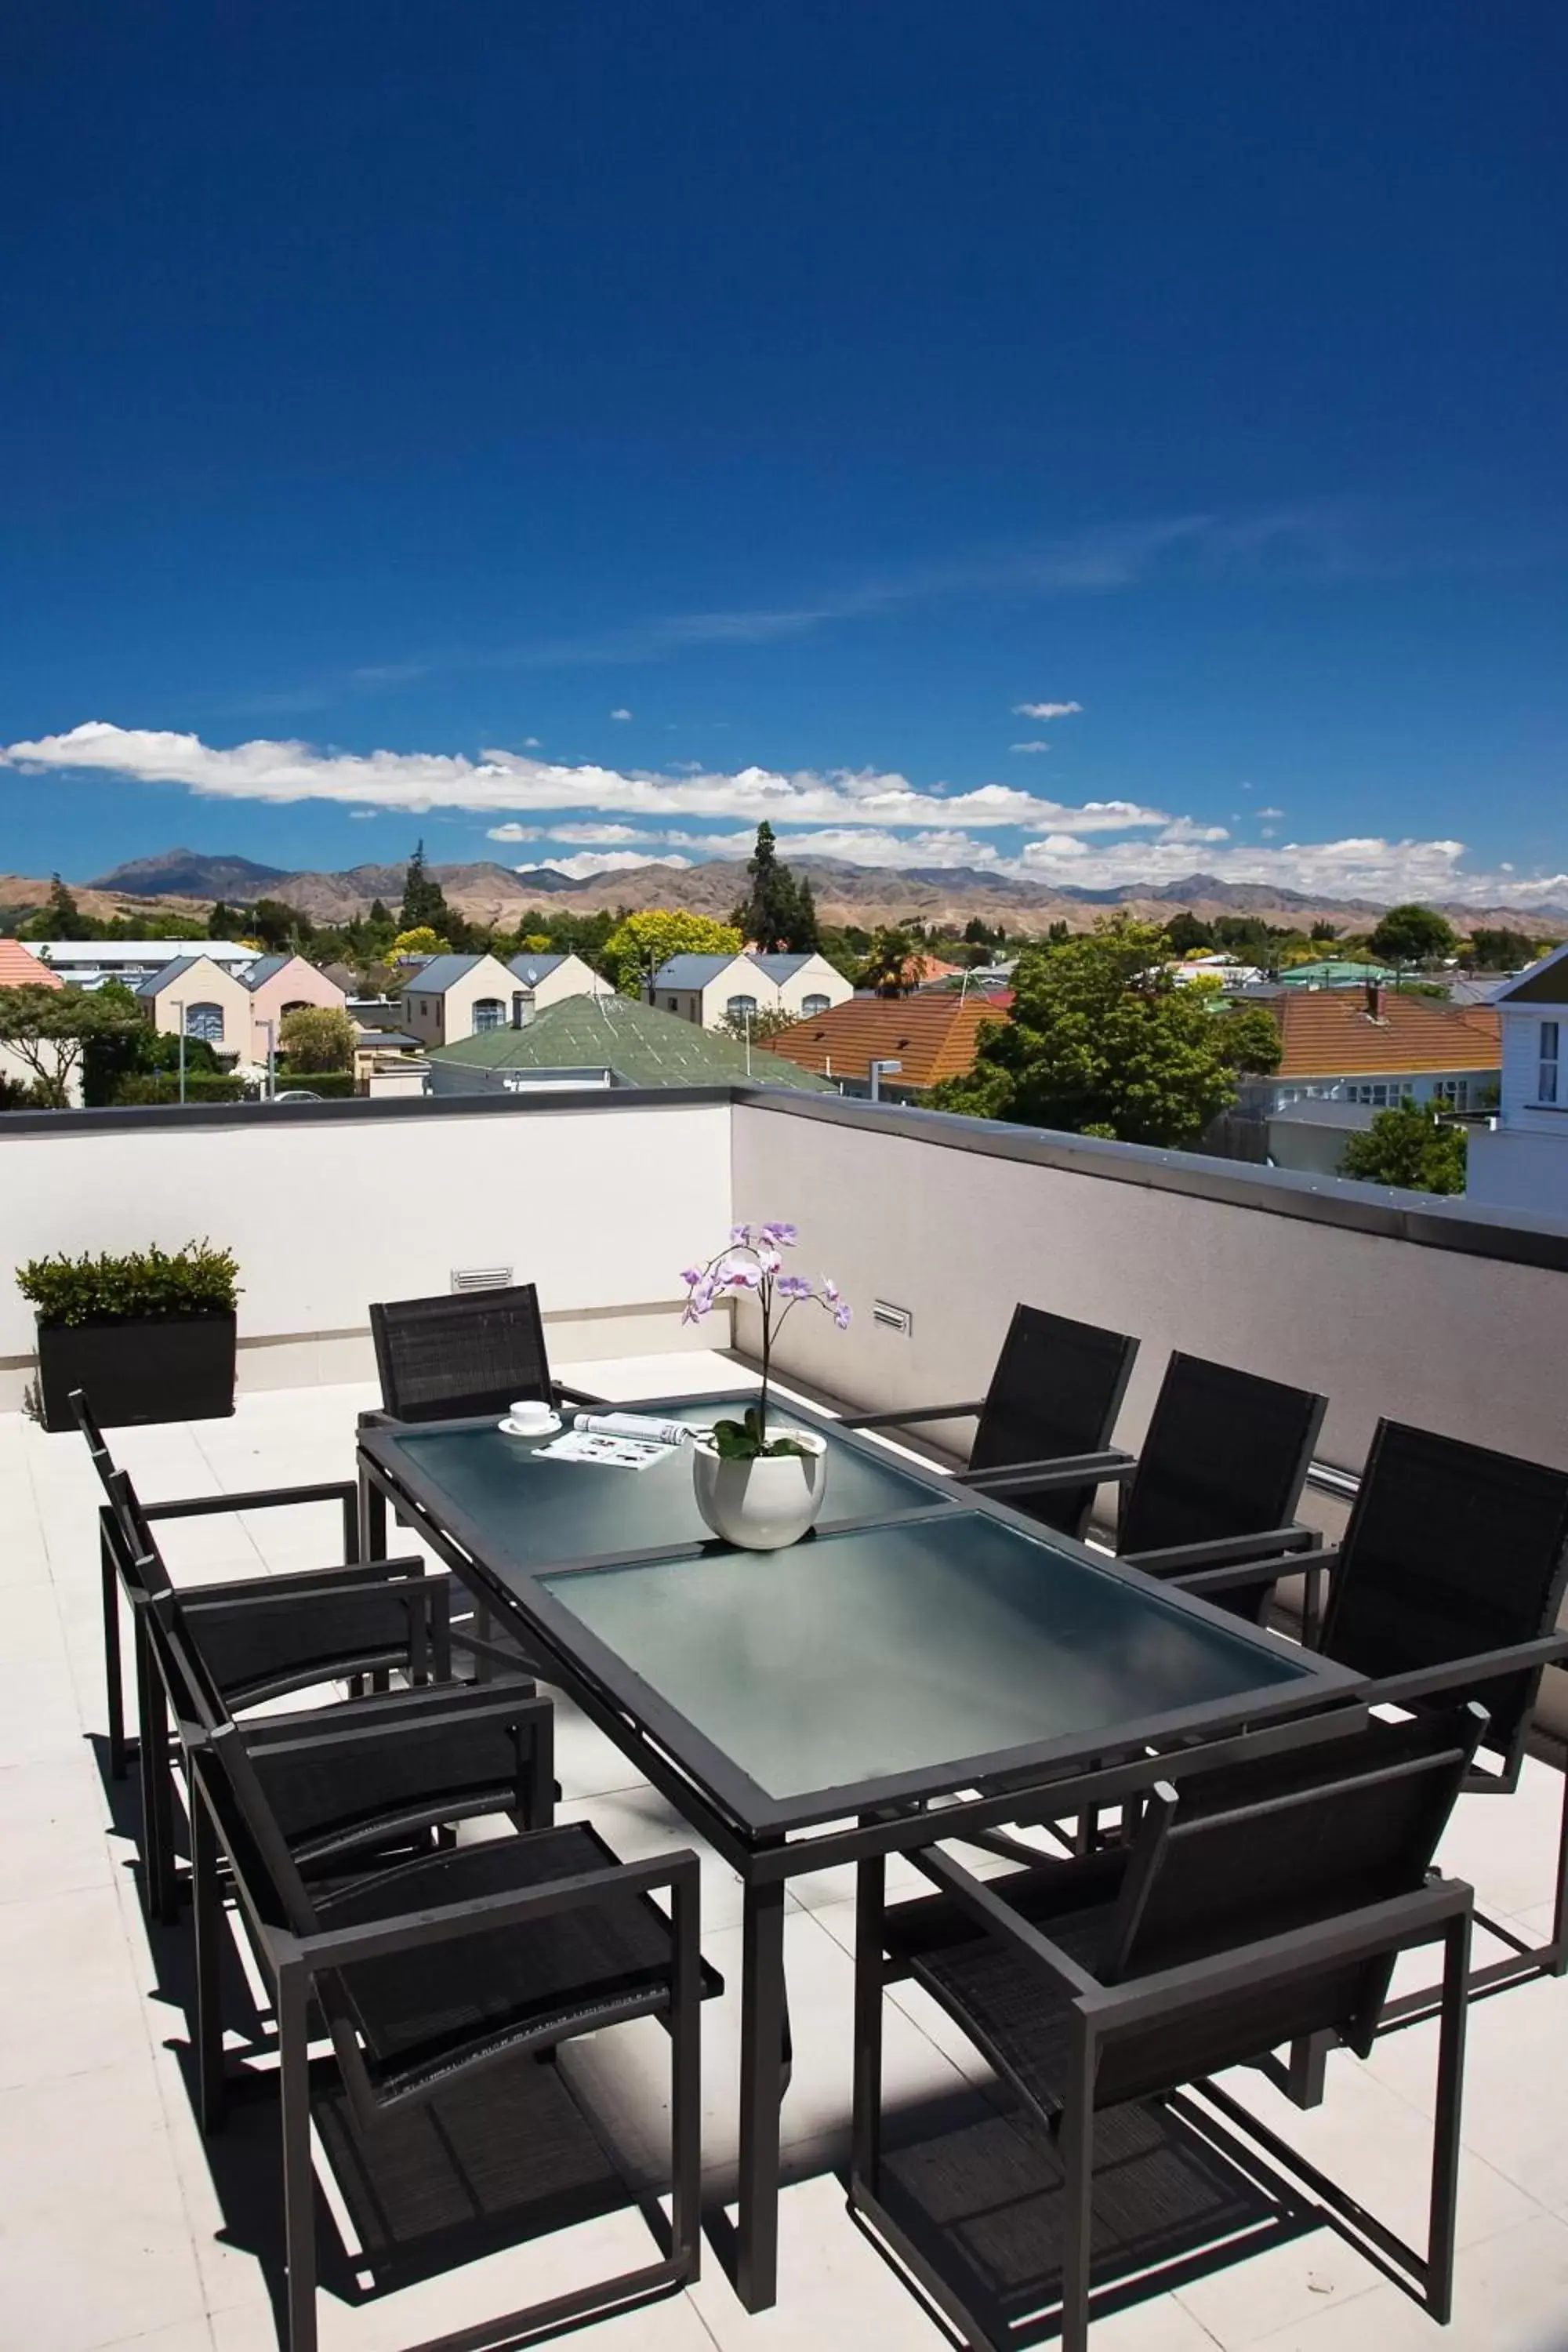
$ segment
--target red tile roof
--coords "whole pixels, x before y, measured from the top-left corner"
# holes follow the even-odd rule
[[[1380,991],[1375,1018],[1363,989],[1280,992],[1271,1005],[1281,1032],[1282,1052],[1278,1076],[1308,1079],[1342,1075],[1493,1071],[1500,1068],[1500,1025],[1498,1014],[1489,1008],[1456,1006],[1390,989]]]
[[[0,939],[0,986],[12,987],[30,984],[60,989],[65,984],[61,977],[37,957],[22,943],[13,939]]]
[[[965,1075],[974,1065],[980,1030],[985,1023],[1005,1017],[1004,1007],[944,992],[901,998],[858,997],[795,1025],[770,1040],[770,1048],[805,1068],[836,1076],[867,1079],[871,1059],[899,1059],[904,1065],[894,1084],[900,1087],[927,1087],[945,1077]]]

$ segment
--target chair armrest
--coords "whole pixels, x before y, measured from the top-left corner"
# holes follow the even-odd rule
[[[910,1853],[908,1859],[996,1940],[1013,1948],[1045,1969],[1068,1992],[1076,1995],[1100,1990],[1100,1981],[1008,1906],[995,1889],[1006,1882],[982,1882],[942,1853],[928,1849]]]
[[[991,1469],[955,1472],[954,1480],[980,1492],[1005,1495],[1016,1490],[1051,1491],[1093,1483],[1121,1483],[1131,1478],[1137,1467],[1137,1457],[1116,1449],[1058,1458],[1039,1462],[1003,1465]]]
[[[356,1559],[360,1549],[357,1481],[343,1480],[209,1496],[172,1498],[142,1506],[147,1521],[227,1515],[239,1512],[331,1502],[337,1503],[342,1514],[345,1554]]]
[[[539,1696],[532,1679],[520,1677],[516,1683],[438,1684],[286,1715],[253,1717],[244,1727],[245,1748],[253,1755],[346,1754],[435,1721],[466,1727],[499,1719],[508,1722],[538,1721],[552,1714],[552,1701]]]
[[[603,1396],[563,1382],[552,1382],[552,1393],[557,1402],[566,1402],[591,1407],[607,1405],[612,1402]]]
[[[280,1954],[298,1958],[314,1969],[343,1968],[361,1961],[490,1933],[498,1928],[624,1897],[646,1895],[664,1887],[694,1902],[699,1887],[699,1861],[694,1851],[684,1849],[635,1864],[623,1864],[544,1884],[335,1929],[329,1925],[306,1937],[277,1935]]]
[[[1253,1560],[1242,1565],[1204,1570],[1170,1579],[1178,1588],[1202,1597],[1216,1591],[1241,1590],[1265,1583],[1275,1583],[1298,1564],[1315,1572],[1336,1568],[1342,1557],[1339,1548],[1331,1547],[1283,1557]]]
[[[1367,1706],[1405,1706],[1441,1692],[1474,1686],[1513,1673],[1523,1673],[1568,1660],[1568,1630],[1527,1642],[1396,1675],[1365,1685],[1355,1696]]]
[[[336,1597],[357,1588],[379,1591],[392,1583],[405,1584],[417,1580],[446,1584],[446,1577],[426,1579],[426,1562],[418,1555],[401,1559],[369,1562],[350,1562],[322,1570],[283,1573],[174,1589],[183,1607],[188,1608],[229,1601],[298,1602],[323,1594]]]
[[[958,1418],[976,1418],[984,1411],[985,1399],[957,1403],[901,1409],[862,1415],[844,1414],[838,1417],[840,1426],[851,1429],[869,1430],[901,1427],[917,1423]]]
[[[1120,1556],[1123,1565],[1134,1567],[1156,1577],[1167,1577],[1184,1570],[1253,1559],[1273,1559],[1274,1554],[1294,1555],[1321,1549],[1320,1532],[1297,1522],[1281,1528],[1192,1544],[1164,1547]]]

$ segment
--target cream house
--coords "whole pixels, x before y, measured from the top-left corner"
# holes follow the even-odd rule
[[[574,953],[545,953],[531,955],[521,953],[510,960],[509,968],[515,985],[527,992],[531,1012],[541,1012],[572,996],[606,996],[616,993],[614,983],[594,970],[583,958]],[[512,1025],[520,1025],[511,1015]]]
[[[778,989],[778,1007],[798,1020],[817,1017],[853,997],[855,992],[851,984],[820,952],[805,953],[752,954],[746,959]]]
[[[219,1052],[250,1060],[253,1036],[253,1001],[245,982],[203,953],[175,959],[139,985],[135,992],[146,1018],[160,1032],[202,1039]]]
[[[488,954],[438,955],[402,975],[401,998],[404,1028],[424,1046],[440,1046],[510,1024],[513,1017],[513,997],[524,993],[519,980],[499,958]]]
[[[818,1015],[854,995],[850,984],[819,954],[740,955],[683,954],[670,958],[652,977],[650,1001],[656,1008],[709,1028],[748,1013],[784,1012],[797,1019]]]
[[[267,1063],[269,1043],[281,1051],[280,1024],[285,1013],[306,1007],[344,1011],[347,1002],[345,991],[317,968],[297,954],[260,957],[240,975],[251,999],[251,1033],[248,1045],[243,1049],[245,1058],[259,1066]]]

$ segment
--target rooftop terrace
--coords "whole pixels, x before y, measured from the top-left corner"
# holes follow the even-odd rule
[[[698,1095],[280,1108],[265,1127],[218,1109],[7,1119],[0,1150],[13,1253],[179,1242],[198,1231],[235,1244],[242,1265],[240,1399],[234,1419],[114,1433],[114,1446],[149,1496],[228,1491],[345,1475],[369,1383],[368,1300],[447,1288],[458,1270],[505,1266],[541,1282],[559,1373],[617,1397],[699,1391],[734,1378],[679,1326],[677,1269],[737,1218],[787,1214],[800,1225],[802,1265],[833,1273],[859,1310],[848,1335],[795,1318],[786,1373],[804,1394],[874,1407],[979,1391],[1016,1297],[1143,1335],[1121,1435],[1135,1444],[1169,1348],[1178,1345],[1330,1392],[1311,1510],[1331,1531],[1380,1412],[1561,1463],[1568,1234],[1352,1186],[833,1101],[715,1089]],[[7,2343],[55,2352],[264,2352],[275,2343],[274,2131],[265,2109],[238,2115],[223,2141],[203,2144],[190,2109],[184,1937],[144,1927],[132,1870],[134,1797],[106,1780],[93,1480],[79,1440],[45,1434],[18,1412],[31,1334],[15,1297],[0,1307],[0,1496],[5,1607],[0,1621],[0,1795],[6,1859],[0,2062],[0,2279]],[[1568,1982],[1525,1985],[1470,2010],[1456,2319],[1447,2336],[1333,2232],[1315,2228],[1098,2320],[1096,2352],[1565,2351],[1568,2336]],[[784,1940],[796,2055],[783,2120],[786,2170],[778,2306],[746,2316],[714,2252],[685,2295],[589,2328],[586,2342],[638,2352],[729,2352],[775,2345],[813,2352],[913,2352],[948,2341],[847,2218],[837,2171],[847,2155],[852,1880],[828,1871],[791,1884]],[[1420,2236],[1436,2028],[1385,2037],[1367,2064],[1335,2057],[1323,2107],[1303,2115],[1249,2076],[1247,2102],[1406,2235]],[[641,2258],[639,2224],[612,2216],[386,2294],[367,2292],[350,2261],[320,2301],[325,2347],[395,2352]],[[1441,1859],[1527,1935],[1545,1934],[1559,1776],[1543,1756],[1516,1800],[1461,1809]],[[588,1817],[627,1859],[692,1843],[692,1834],[594,1727],[563,1702],[556,1745],[567,1820]],[[704,1858],[702,1943],[731,1989],[704,2012],[704,2165],[715,2207],[732,2188],[740,1906],[734,1874]],[[975,2057],[914,1987],[898,1986],[886,2052],[890,2097],[910,2113],[983,2096]],[[658,2056],[636,2026],[580,2044],[563,2063],[618,2140],[662,2151]],[[292,1512],[174,1529],[176,1575],[254,1575],[321,1559],[328,1530]]]

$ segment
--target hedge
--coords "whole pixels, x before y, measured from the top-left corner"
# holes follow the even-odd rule
[[[179,1103],[182,1096],[177,1073],[133,1073],[122,1078],[115,1091],[112,1100],[119,1105]],[[239,1077],[227,1074],[186,1071],[184,1097],[187,1102],[242,1102],[252,1092]]]

